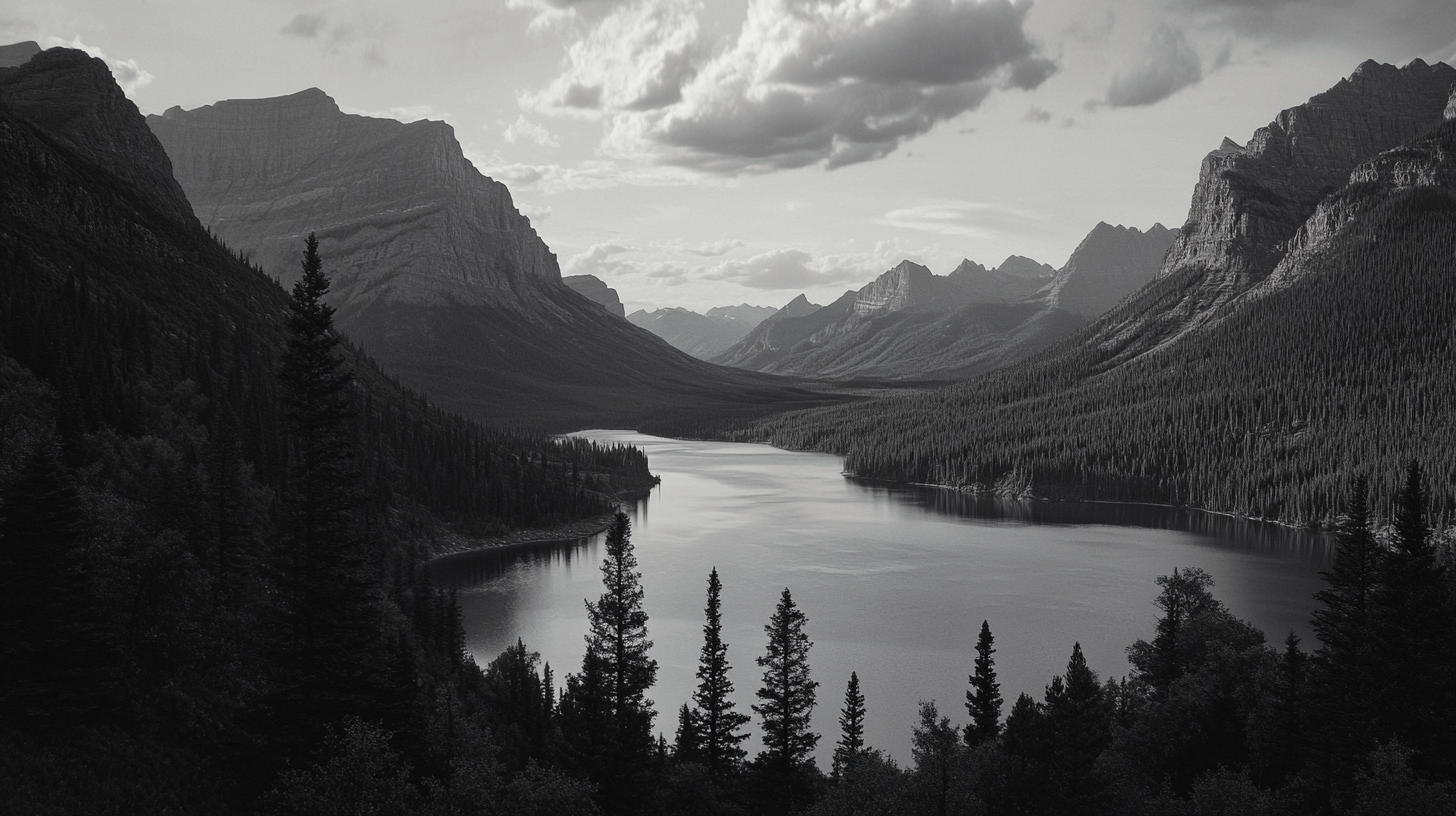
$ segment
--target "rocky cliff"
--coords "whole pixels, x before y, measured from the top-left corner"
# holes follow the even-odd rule
[[[678,413],[741,412],[826,401],[778,379],[715,367],[687,356],[564,286],[555,257],[514,205],[507,187],[480,174],[464,156],[448,125],[430,120],[408,123],[343,113],[323,91],[311,89],[279,98],[225,101],[186,112],[176,107],[146,121],[171,156],[179,180],[202,222],[230,246],[287,283],[295,274],[304,235],[315,231],[333,287],[328,298],[337,308],[336,325],[406,384],[475,419],[561,430],[589,427],[638,427],[657,417]]]
[[[579,275],[562,278],[562,283],[572,290],[605,309],[608,313],[625,318],[626,312],[617,292],[600,279],[592,275]]]
[[[1186,222],[1168,252],[1157,280],[1111,314],[1083,341],[1104,356],[1103,366],[1114,366],[1148,352],[1162,349],[1211,319],[1270,275],[1296,244],[1296,237],[1326,197],[1344,187],[1357,166],[1430,130],[1442,121],[1456,77],[1453,67],[1415,60],[1403,68],[1367,61],[1331,89],[1283,112],[1241,147],[1228,139],[1204,159]]]
[[[966,258],[946,277],[963,302],[1004,303],[1014,302],[1031,296],[1050,281],[1055,270],[1048,266],[1020,256],[1010,256],[1000,267],[989,269]]]
[[[296,276],[302,236],[316,231],[334,283],[331,299],[342,311],[361,308],[375,300],[428,306],[447,302],[521,306],[531,298],[523,292],[534,281],[560,282],[557,260],[514,204],[507,187],[479,173],[463,154],[449,124],[428,119],[405,124],[394,120],[345,114],[327,94],[314,88],[284,97],[225,101],[188,111],[175,107],[146,119],[173,162],[175,173],[200,219],[222,240],[289,285]]]
[[[22,117],[37,124],[51,137],[91,159],[126,183],[142,191],[149,203],[170,220],[187,224],[197,223],[185,194],[173,176],[173,168],[168,156],[149,133],[129,126],[140,114],[135,104],[126,98],[103,61],[73,49],[55,48],[37,52],[22,47],[13,53],[31,55],[17,66],[0,71],[0,97]]]

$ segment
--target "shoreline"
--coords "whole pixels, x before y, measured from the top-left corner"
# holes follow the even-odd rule
[[[566,543],[590,537],[606,530],[617,512],[621,511],[625,504],[650,496],[651,489],[631,492],[624,498],[617,501],[614,510],[597,516],[569,522],[551,527],[522,529],[491,536],[469,536],[451,532],[446,532],[431,541],[431,553],[426,563],[448,557],[489,550],[548,543]]]

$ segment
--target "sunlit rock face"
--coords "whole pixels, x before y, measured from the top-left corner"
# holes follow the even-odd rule
[[[221,240],[288,284],[296,277],[303,236],[315,231],[334,283],[331,299],[342,308],[358,309],[375,300],[422,305],[445,303],[520,305],[536,282],[560,283],[557,259],[514,205],[507,187],[479,173],[463,154],[450,125],[429,119],[408,123],[343,113],[331,97],[316,88],[283,97],[225,101],[188,111],[175,107],[147,122],[172,158],[174,171],[199,217]]]
[[[1241,146],[1228,139],[1204,159],[1187,220],[1166,255],[1158,277],[1160,284],[1141,294],[1142,300],[1086,340],[1115,355],[1114,360],[1125,360],[1161,348],[1213,318],[1219,310],[1266,279],[1296,245],[1296,237],[1326,197],[1345,187],[1356,167],[1431,130],[1443,121],[1456,77],[1456,69],[1442,63],[1431,65],[1417,59],[1403,68],[1367,61],[1329,90],[1282,112]]]

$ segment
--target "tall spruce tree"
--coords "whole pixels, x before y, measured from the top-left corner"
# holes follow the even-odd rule
[[[1098,789],[1091,778],[1093,764],[1108,745],[1110,737],[1111,709],[1096,675],[1087,664],[1079,643],[1075,643],[1064,675],[1047,689],[1044,708],[1047,727],[1051,735],[1052,783],[1054,791],[1068,812],[1087,812]]]
[[[1450,770],[1456,761],[1456,693],[1451,687],[1456,677],[1456,648],[1451,634],[1456,625],[1451,584],[1444,566],[1437,558],[1427,517],[1429,501],[1420,464],[1412,460],[1407,469],[1405,483],[1397,499],[1392,546],[1384,558],[1376,596],[1374,641],[1379,645],[1380,716],[1376,717],[1378,736],[1396,739],[1416,750],[1415,761],[1419,770]]]
[[[572,716],[563,716],[563,724],[599,789],[603,808],[610,813],[631,812],[641,802],[639,795],[656,748],[652,734],[653,704],[645,695],[656,679],[657,663],[647,655],[652,643],[647,636],[647,616],[643,608],[644,594],[630,537],[630,520],[618,511],[607,531],[605,556],[601,568],[604,591],[596,603],[586,602],[589,630],[586,639],[587,649],[580,678],[568,678],[568,692],[562,703]]]
[[[840,715],[841,737],[835,748],[831,776],[837,782],[850,765],[853,759],[864,751],[864,735],[865,699],[861,691],[856,672],[852,672],[846,688],[845,703]]]
[[[808,618],[794,603],[789,589],[785,588],[765,631],[768,636],[766,653],[755,660],[763,670],[762,686],[756,693],[761,702],[752,706],[762,721],[764,749],[755,760],[763,776],[762,788],[785,813],[792,811],[807,798],[809,787],[804,776],[812,762],[811,756],[820,736],[810,730],[818,683],[811,679],[808,654],[812,644],[804,630]]]
[[[1353,777],[1353,762],[1373,747],[1372,701],[1367,691],[1372,687],[1375,656],[1372,623],[1374,600],[1384,554],[1372,531],[1368,500],[1368,482],[1360,476],[1350,486],[1345,512],[1338,521],[1336,549],[1330,571],[1320,573],[1328,586],[1314,595],[1318,604],[1311,622],[1321,644],[1314,654],[1313,691],[1322,731],[1316,747],[1330,759],[1316,767],[1327,770],[1330,785],[1344,788]]]
[[[987,621],[983,621],[977,642],[973,673],[969,678],[970,687],[966,694],[966,706],[970,719],[964,731],[964,738],[967,745],[972,747],[995,738],[1000,732],[1000,718],[1003,699],[1000,693],[994,662],[994,640]]]
[[[360,493],[351,387],[354,378],[344,362],[333,323],[334,309],[323,301],[330,286],[318,252],[318,239],[311,233],[306,240],[301,276],[294,288],[289,321],[290,337],[279,369],[289,454],[284,502],[283,542],[275,565],[282,591],[284,630],[276,663],[273,720],[295,753],[321,737],[327,726],[340,724],[347,715],[381,720],[390,716],[386,674],[388,660],[381,656],[379,592],[369,547],[359,521]]]
[[[694,693],[702,760],[716,774],[730,773],[741,764],[746,753],[739,744],[749,736],[739,730],[751,720],[749,716],[735,710],[731,695],[735,688],[728,676],[727,644],[722,641],[721,602],[721,583],[714,567],[708,579],[707,600],[705,611],[704,639],[697,676],[700,684]]]

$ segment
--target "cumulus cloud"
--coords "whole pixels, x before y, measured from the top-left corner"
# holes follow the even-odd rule
[[[617,257],[622,254],[632,252],[631,248],[617,244],[598,244],[590,247],[587,251],[571,257],[563,267],[564,275],[594,275],[600,278],[606,275],[611,275],[621,272],[635,272],[633,265]]]
[[[815,0],[751,0],[736,40],[721,47],[709,42],[698,22],[703,10],[700,0],[632,0],[617,5],[568,50],[567,69],[546,88],[522,98],[523,105],[540,111],[601,118],[607,121],[606,153],[728,174],[758,172],[817,164],[832,168],[883,157],[911,138],[979,106],[994,90],[1036,88],[1057,69],[1024,31],[1029,3],[1010,0],[859,0],[829,4]]]
[[[554,135],[545,127],[527,120],[523,114],[503,131],[502,136],[509,143],[513,144],[519,140],[528,140],[543,146],[558,147],[560,143]]]
[[[1035,123],[1045,123],[1050,121],[1053,117],[1052,113],[1039,107],[1032,105],[1023,117],[1024,121]]]
[[[682,247],[682,251],[695,255],[706,257],[716,257],[724,255],[737,248],[744,246],[744,242],[736,239],[725,239],[717,241]]]
[[[1165,25],[1159,25],[1153,31],[1147,45],[1135,64],[1115,75],[1106,93],[1105,104],[1114,107],[1146,106],[1156,103],[1201,80],[1202,70],[1198,53],[1182,32]]]
[[[124,93],[129,96],[149,84],[154,79],[153,75],[140,67],[134,59],[123,60],[110,57],[102,49],[86,45],[78,36],[69,41],[56,37],[47,38],[46,47],[62,47],[80,50],[105,62]]]
[[[764,290],[796,290],[864,280],[869,274],[865,267],[845,263],[839,258],[816,259],[808,253],[798,249],[778,249],[753,256],[745,260],[731,260],[722,262],[708,269],[701,277],[708,280],[733,282],[746,287]]]

